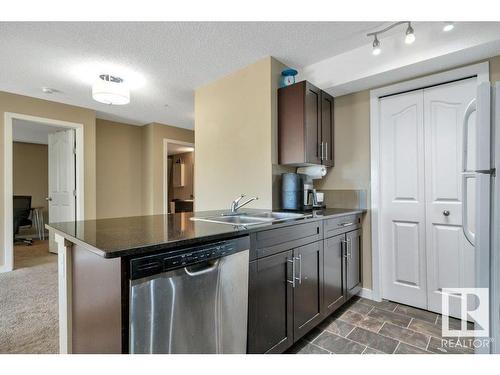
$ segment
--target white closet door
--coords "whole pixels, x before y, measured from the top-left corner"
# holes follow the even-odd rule
[[[429,310],[441,313],[442,299],[441,288],[452,287],[474,287],[474,249],[465,238],[462,228],[462,204],[461,171],[463,118],[466,107],[476,95],[476,78],[424,89],[425,164],[426,176],[426,230],[428,305]],[[450,315],[460,317],[459,301],[456,296],[450,296]],[[471,148],[474,143],[474,133],[475,115],[471,117],[469,157],[473,158],[476,154]],[[469,187],[470,218],[474,218],[474,180]],[[469,166],[474,166],[474,160],[469,160]],[[470,223],[472,228],[475,223]]]
[[[380,142],[381,206],[381,217],[382,231],[381,235],[382,289],[383,298],[422,308],[427,308],[425,232],[424,138],[423,109],[423,90],[411,92],[380,99]]]
[[[48,166],[49,178],[49,222],[66,222],[76,220],[76,199],[74,194],[76,189],[75,178],[75,156],[73,151],[75,142],[75,131],[73,129],[56,132],[49,135],[48,142],[48,148],[49,162]]]

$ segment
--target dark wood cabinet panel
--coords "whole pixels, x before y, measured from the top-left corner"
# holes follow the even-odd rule
[[[322,239],[323,226],[321,221],[308,223],[281,228],[258,232],[255,237],[256,257],[260,258],[317,241]]]
[[[321,90],[306,81],[305,90],[305,146],[306,144],[305,153],[305,162],[309,164],[321,164],[321,152],[320,148],[321,140]]]
[[[324,240],[323,260],[324,276],[323,291],[324,289],[323,314],[326,316],[333,312],[345,302],[345,294],[346,290],[345,285],[345,269],[344,265],[345,255],[345,234],[341,234]]]
[[[305,128],[305,97],[306,83],[304,81],[278,90],[278,144],[279,142],[278,152],[279,164],[288,165],[299,165],[305,162],[306,149]]]
[[[293,299],[294,327],[294,341],[299,339],[322,320],[321,309],[323,298],[322,290],[323,286],[323,250],[322,241],[318,241],[311,244],[294,249],[295,273],[295,283]]]
[[[320,144],[322,148],[323,156],[322,160],[322,164],[329,167],[334,167],[334,100],[332,96],[322,91],[321,94],[321,137]]]
[[[334,145],[333,141],[334,129],[334,98],[305,80],[278,90],[278,129],[279,163],[285,165],[319,165],[334,166]]]
[[[324,232],[324,238],[328,238],[331,237],[357,229],[361,227],[361,215],[356,214],[354,215],[349,215],[327,219],[323,220],[324,226],[323,230]]]
[[[347,271],[347,280],[346,285],[348,297],[349,297],[360,291],[361,285],[361,244],[362,246],[361,237],[361,230],[357,230],[346,233],[347,255]]]
[[[250,263],[249,289],[249,320],[248,353],[281,353],[293,344],[293,316],[292,285],[288,281],[293,277],[291,264],[294,253],[290,250],[254,261]]]

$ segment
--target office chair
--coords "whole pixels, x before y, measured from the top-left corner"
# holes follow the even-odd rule
[[[31,211],[31,196],[13,196],[13,223],[14,239],[14,243],[16,243],[16,236],[19,232],[19,228],[22,226],[32,226],[32,221],[29,219]],[[26,239],[18,239],[17,242],[22,242],[28,245],[32,245],[32,238]]]

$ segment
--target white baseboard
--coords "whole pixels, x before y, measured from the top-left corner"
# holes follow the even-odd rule
[[[362,288],[358,294],[360,297],[372,300],[374,300],[373,296],[373,292],[372,289]]]
[[[14,270],[6,265],[1,265],[0,268],[0,273],[4,273],[9,272]]]

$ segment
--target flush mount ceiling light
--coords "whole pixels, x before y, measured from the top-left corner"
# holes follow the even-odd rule
[[[373,32],[367,34],[368,37],[374,37],[372,55],[379,55],[381,52],[380,42],[378,39],[378,35],[382,34],[390,30],[395,27],[400,25],[407,24],[407,28],[405,34],[405,44],[412,44],[415,40],[415,33],[410,21],[401,21],[393,24],[381,30]]]
[[[454,23],[452,22],[446,22],[443,28],[444,33],[445,32],[448,32],[454,29]]]
[[[104,104],[115,105],[124,105],[130,103],[130,91],[128,87],[124,82],[122,78],[108,74],[101,74],[92,87],[92,95],[93,99]]]

